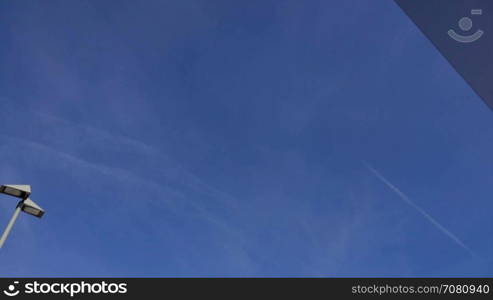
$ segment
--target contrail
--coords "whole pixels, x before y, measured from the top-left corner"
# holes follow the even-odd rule
[[[415,203],[406,195],[402,192],[395,186],[391,183],[381,174],[375,169],[367,163],[363,161],[363,164],[381,181],[392,190],[404,201],[409,205],[415,209],[422,215],[438,229],[447,236],[473,256],[476,256],[474,252],[468,247],[456,236],[442,225],[436,220]]]

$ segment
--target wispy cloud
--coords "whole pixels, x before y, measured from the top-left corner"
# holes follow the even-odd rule
[[[473,256],[477,255],[455,235],[441,224],[434,218],[425,211],[414,202],[405,194],[388,180],[379,172],[365,161],[363,163],[369,171],[370,171],[381,181],[388,187],[393,191],[405,202],[420,213],[424,217],[434,226],[440,231],[455,242],[458,245],[464,249]]]
[[[166,201],[168,208],[176,213],[178,201],[185,202],[190,206],[194,208],[196,217],[202,218],[237,237],[242,236],[222,221],[206,208],[200,201],[188,199],[184,192],[183,188],[175,188],[158,183],[151,179],[142,177],[129,170],[107,166],[101,163],[91,162],[76,156],[53,148],[48,145],[18,138],[7,135],[0,134],[3,139],[17,143],[27,149],[31,149],[39,153],[45,153],[50,154],[57,158],[58,164],[68,164],[73,168],[86,169],[94,171],[114,179],[151,188],[151,189],[159,191],[160,194],[169,196],[160,199],[160,201]],[[204,191],[202,186],[194,186],[197,193],[210,193],[210,191]],[[189,210],[187,214],[193,214]],[[183,175],[181,174],[174,174],[177,176]],[[220,194],[218,192],[212,196]]]

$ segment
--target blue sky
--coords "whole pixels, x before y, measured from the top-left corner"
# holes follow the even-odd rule
[[[392,1],[180,1],[1,1],[0,6],[0,91],[1,183],[32,184],[34,200],[48,211],[41,221],[22,214],[2,251],[0,276],[492,276],[493,194],[493,114]],[[7,223],[16,201],[2,195],[0,203],[0,223]],[[418,207],[466,246],[468,251],[420,212]],[[402,193],[402,196],[373,173],[371,167]]]

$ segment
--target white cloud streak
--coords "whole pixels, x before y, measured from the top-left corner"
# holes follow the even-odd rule
[[[451,239],[458,245],[464,249],[473,256],[476,256],[474,252],[467,246],[455,235],[450,231],[442,225],[435,219],[415,203],[411,199],[395,186],[388,180],[379,172],[374,168],[366,162],[363,161],[363,163],[369,171],[370,171],[382,182],[394,192],[405,202],[420,213],[424,217],[435,227],[444,234]]]

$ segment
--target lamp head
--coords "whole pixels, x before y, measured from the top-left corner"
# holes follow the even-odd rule
[[[1,185],[0,188],[0,193],[2,193],[15,197],[23,199],[27,199],[30,196],[31,192],[31,186],[29,185]]]
[[[28,214],[32,215],[36,217],[41,218],[44,214],[45,211],[33,201],[30,199],[28,198],[23,201],[22,201],[18,204],[21,206],[21,210]]]

